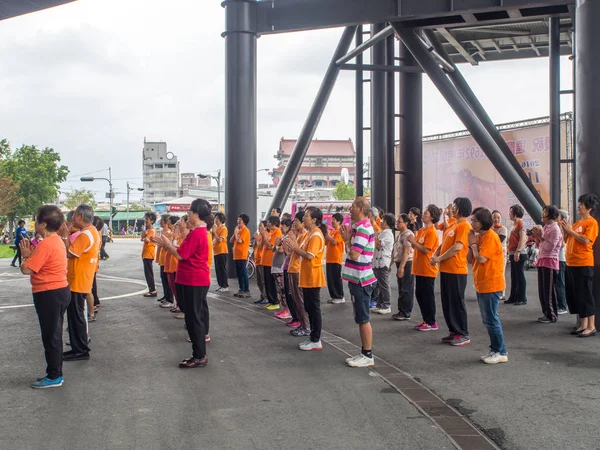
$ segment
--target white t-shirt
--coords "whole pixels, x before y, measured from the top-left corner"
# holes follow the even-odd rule
[[[393,232],[389,229],[385,229],[380,232],[377,239],[381,244],[381,248],[377,249],[375,246],[373,261],[373,268],[388,268],[390,264],[391,260],[392,252],[394,244],[394,237]]]

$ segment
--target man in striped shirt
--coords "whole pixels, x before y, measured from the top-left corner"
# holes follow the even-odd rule
[[[347,364],[352,367],[369,367],[374,365],[372,350],[372,328],[370,322],[370,305],[371,295],[377,282],[372,267],[372,263],[375,246],[375,239],[374,230],[367,216],[370,208],[370,202],[363,197],[357,197],[350,208],[350,212],[353,225],[351,230],[346,226],[342,226],[341,233],[345,243],[347,256],[342,274],[342,278],[347,281],[353,302],[355,320],[359,327],[362,345],[361,353],[355,357],[346,359]]]

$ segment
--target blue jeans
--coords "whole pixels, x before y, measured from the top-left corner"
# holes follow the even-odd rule
[[[348,282],[349,291],[353,302],[354,314],[355,321],[358,325],[370,322],[370,307],[371,295],[377,283],[374,283],[366,286],[362,286],[359,284]]]
[[[249,291],[249,282],[247,270],[247,260],[234,260],[239,286],[239,290],[243,292]]]
[[[498,306],[502,292],[496,292],[494,293],[487,293],[483,294],[477,293],[477,298],[483,323],[487,329],[491,341],[490,348],[491,351],[506,355],[507,352],[504,341],[502,327],[498,314]]]

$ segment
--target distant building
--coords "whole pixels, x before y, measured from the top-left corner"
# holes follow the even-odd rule
[[[320,140],[314,139],[310,145],[299,172],[296,182],[299,187],[333,187],[340,182],[342,168],[347,168],[349,173],[349,180],[353,185],[355,170],[355,149],[351,140]],[[278,166],[274,168],[271,174],[277,186],[288,162],[296,141],[282,138],[279,145],[279,149],[275,157],[279,162]]]
[[[144,137],[143,160],[143,184],[144,190],[143,199],[144,203],[152,204],[161,202],[178,197],[179,193],[179,164],[177,158],[172,152],[167,152],[167,142],[148,142]]]
[[[201,178],[196,175],[196,173],[181,173],[181,189],[200,187],[205,188],[211,187],[211,178]]]

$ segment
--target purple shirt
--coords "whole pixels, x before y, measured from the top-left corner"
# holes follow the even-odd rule
[[[539,267],[546,267],[555,270],[559,270],[559,253],[563,240],[563,236],[559,226],[556,222],[546,225],[542,228],[542,240],[538,242],[539,254],[537,265]]]

